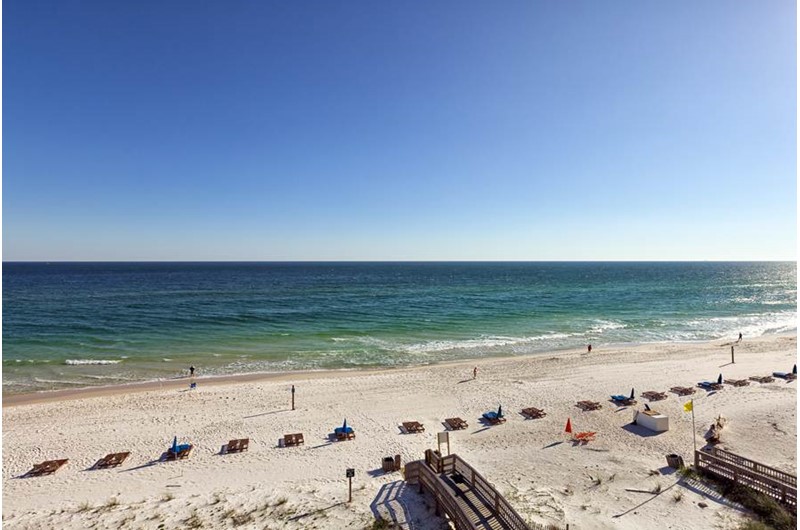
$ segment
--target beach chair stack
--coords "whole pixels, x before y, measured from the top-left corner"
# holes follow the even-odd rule
[[[583,400],[585,401],[580,401],[576,403],[576,407],[580,408],[583,412],[598,410],[602,408],[602,405],[598,402]]]

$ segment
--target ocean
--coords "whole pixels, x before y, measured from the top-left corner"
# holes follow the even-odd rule
[[[14,393],[179,377],[193,364],[200,375],[418,365],[452,360],[530,354],[563,349],[667,341],[695,341],[796,331],[796,263],[655,262],[371,263],[37,263],[8,262],[3,264],[3,393]]]

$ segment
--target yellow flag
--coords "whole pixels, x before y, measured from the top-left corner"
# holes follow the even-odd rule
[[[691,412],[693,409],[693,400],[691,400],[683,405],[685,406],[683,407],[685,412]]]

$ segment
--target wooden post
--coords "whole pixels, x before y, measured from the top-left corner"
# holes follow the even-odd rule
[[[294,410],[295,410],[295,387],[293,384],[291,390],[292,398],[292,402],[291,409]]]
[[[734,355],[734,347],[732,344],[731,349],[731,363],[734,364],[735,364]]]
[[[352,477],[348,477],[349,486],[348,503],[352,501]]]

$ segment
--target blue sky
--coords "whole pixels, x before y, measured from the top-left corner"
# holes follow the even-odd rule
[[[792,1],[518,1],[498,3],[479,1],[395,2],[352,1],[80,2],[12,0],[3,3],[3,260],[609,260],[796,259],[796,13]]]

